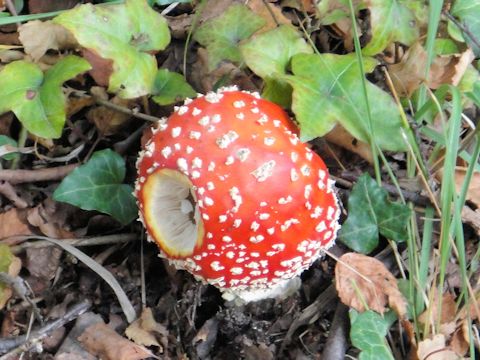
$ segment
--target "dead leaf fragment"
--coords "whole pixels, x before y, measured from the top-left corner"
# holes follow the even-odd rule
[[[421,341],[418,345],[417,355],[419,360],[456,360],[461,359],[455,352],[451,350],[446,346],[446,342],[444,334],[436,334],[432,339],[428,339]]]
[[[13,290],[2,283],[0,283],[1,284],[0,289],[0,310],[4,308],[9,299],[11,298],[13,294]],[[8,270],[8,274],[9,276],[14,278],[18,276],[20,272],[22,267],[22,263],[19,257],[14,256],[9,266]]]
[[[373,158],[370,145],[369,145],[354,138],[351,134],[347,132],[343,126],[338,124],[325,136],[326,140],[341,147],[350,151],[357,154],[371,164],[373,164]]]
[[[8,211],[0,214],[0,239],[7,238],[12,236],[21,235],[31,235],[32,233],[25,218],[27,212],[20,210],[16,209],[12,209]]]
[[[156,322],[153,316],[152,312],[150,308],[145,308],[142,313],[140,318],[135,321],[125,330],[125,334],[129,339],[133,341],[137,344],[143,346],[156,346],[161,348],[161,352],[163,351],[162,347],[157,340],[157,337],[162,337],[166,339],[168,335],[168,330],[162,325]]]
[[[447,292],[442,295],[440,313],[439,312],[439,302],[438,295],[434,297],[430,304],[429,308],[419,315],[418,320],[422,326],[429,322],[433,324],[440,323],[440,329],[441,333],[447,336],[451,335],[455,330],[455,324],[454,322],[457,308],[456,306],[455,297],[451,293]]]
[[[89,326],[78,339],[86,349],[88,352],[105,360],[139,360],[154,356],[148,350],[124,338],[104,323],[100,323]]]
[[[72,49],[78,46],[78,44],[74,37],[68,30],[61,26],[48,21],[43,22],[38,20],[34,20],[20,26],[18,30],[19,34],[19,38],[24,47],[26,53],[30,55],[36,62],[49,50],[55,50]]]
[[[291,21],[283,14],[281,8],[270,2],[262,0],[252,0],[248,2],[248,7],[257,15],[261,17],[266,21],[266,25],[261,28],[257,33],[258,34],[275,28],[282,24],[291,25]]]
[[[480,173],[476,172],[472,176],[472,178],[468,188],[466,200],[467,200],[473,203],[478,207],[480,207]],[[460,192],[461,189],[465,180],[466,173],[466,169],[462,167],[456,167],[455,172],[455,187],[457,192]]]
[[[377,259],[356,253],[345,253],[339,260],[336,265],[335,272],[336,288],[341,301],[345,304],[361,312],[366,310],[364,304],[370,309],[382,314],[386,309],[387,304],[395,311],[400,319],[404,319],[407,312],[407,305],[406,301],[398,288],[397,281],[384,264]]]
[[[427,60],[427,53],[420,43],[416,43],[409,48],[399,63],[388,66],[389,73],[396,91],[401,95],[410,96],[425,80],[425,68]],[[457,85],[465,73],[469,64],[473,61],[474,56],[472,51],[469,49],[461,54],[435,57],[431,66],[428,81],[428,86],[435,90],[443,84],[448,84]]]
[[[99,106],[89,110],[86,116],[88,120],[95,124],[100,133],[105,136],[113,135],[122,128],[127,125],[132,118],[132,116],[112,109],[105,106]],[[134,107],[136,104],[135,100],[122,99],[118,97],[114,97],[109,101],[115,105],[130,109]]]

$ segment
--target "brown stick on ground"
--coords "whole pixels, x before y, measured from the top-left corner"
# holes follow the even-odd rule
[[[7,181],[13,184],[33,182],[48,181],[54,181],[63,179],[67,175],[73,170],[81,164],[72,164],[58,167],[46,168],[34,170],[0,170],[0,181]]]

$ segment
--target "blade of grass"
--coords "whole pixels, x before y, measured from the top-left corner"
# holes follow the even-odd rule
[[[114,292],[124,313],[126,318],[129,323],[133,322],[136,318],[136,312],[134,308],[121,286],[113,275],[106,269],[90,257],[80,250],[68,244],[62,242],[62,241],[43,236],[36,236],[36,238],[50,242],[60,247],[74,256],[102,278],[111,288]]]

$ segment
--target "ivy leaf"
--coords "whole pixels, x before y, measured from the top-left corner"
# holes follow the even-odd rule
[[[154,83],[154,87],[152,93],[156,96],[153,96],[153,100],[160,105],[168,105],[179,101],[189,97],[191,98],[196,96],[196,92],[186,81],[183,76],[177,73],[168,71],[167,69],[160,69],[157,73]]]
[[[208,53],[208,62],[210,71],[215,69],[222,60],[229,60],[236,63],[241,62],[242,58],[238,45],[240,41],[246,39],[265,25],[265,20],[251,11],[249,8],[241,4],[233,4],[220,16],[208,21],[201,25],[194,34],[194,39],[207,49]]]
[[[260,34],[240,45],[240,49],[244,60],[248,67],[256,74],[264,79],[265,85],[262,96],[266,99],[277,103],[286,107],[290,107],[292,89],[290,85],[285,81],[278,78],[278,75],[284,75],[289,68],[291,58],[295,55],[301,53],[305,53],[309,54],[313,52],[311,48],[302,37],[300,33],[290,26],[286,25],[282,26]]]
[[[132,187],[122,183],[124,179],[126,170],[124,161],[120,155],[109,149],[105,149],[94,153],[89,161],[85,164],[77,168],[64,179],[55,191],[53,195],[54,200],[61,202],[65,202],[79,207],[85,210],[96,210],[110,215],[124,225],[135,219],[137,212],[135,200]]]
[[[471,34],[476,34],[478,41],[478,34],[480,34],[480,4],[478,1],[466,0],[456,0],[451,10],[451,14],[459,19],[464,26],[468,29]],[[471,39],[469,35],[463,33],[463,36],[468,45],[471,47],[477,57],[480,57],[480,47]]]
[[[350,338],[354,346],[362,351],[359,356],[359,360],[395,360],[387,344],[385,337],[391,324],[391,322],[386,318],[373,311],[369,310],[362,313],[359,313],[353,310],[350,314],[351,327],[350,332]]]
[[[66,109],[65,96],[62,90],[62,83],[90,69],[88,61],[74,55],[66,57],[59,61],[44,74],[39,67],[35,64],[24,61],[16,61],[6,65],[0,73],[0,114],[11,110],[27,130],[37,136],[45,138],[57,138],[61,136],[66,116]]]
[[[151,92],[155,75],[157,71],[156,59],[152,53],[165,48],[170,43],[170,34],[166,20],[151,8],[145,0],[126,0],[124,4],[112,5],[99,5],[85,4],[64,12],[52,21],[63,26],[72,32],[78,42],[85,48],[104,59],[111,60],[113,68],[109,80],[109,91],[118,93],[122,98],[133,98],[148,94]]]
[[[363,93],[362,80],[360,71],[355,54],[344,55],[324,54],[298,54],[292,58],[292,69],[294,76],[285,76],[286,80],[293,86],[292,108],[300,125],[302,141],[308,141],[316,137],[322,136],[331,131],[337,122],[341,123],[346,130],[356,138],[368,143],[371,137],[368,124],[368,114]],[[393,98],[387,93],[367,80],[366,85],[367,93],[370,104],[373,131],[377,145],[386,150],[397,151],[405,150],[406,146],[401,133],[401,118]],[[377,62],[370,58],[364,58],[365,71],[372,72]]]
[[[390,44],[394,42],[399,42],[405,45],[412,45],[419,37],[419,29],[415,15],[407,5],[413,6],[417,4],[408,4],[419,2],[418,0],[371,0],[369,5],[372,38],[368,44],[363,48],[363,54],[368,55],[375,55],[381,52]]]
[[[352,189],[348,202],[348,216],[339,233],[339,239],[350,248],[360,253],[367,254],[374,250],[377,246],[379,241],[379,234],[398,242],[406,240],[406,226],[411,213],[409,207],[400,203],[389,201],[387,192],[374,181],[368,174],[364,174],[358,180]]]

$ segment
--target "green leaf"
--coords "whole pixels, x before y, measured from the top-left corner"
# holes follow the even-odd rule
[[[348,216],[339,233],[339,239],[350,248],[360,253],[367,254],[374,250],[377,247],[379,239],[379,233],[388,238],[399,242],[406,239],[406,228],[411,212],[408,206],[395,202],[389,201],[387,191],[378,185],[368,174],[364,174],[358,180],[352,189],[348,202]]]
[[[156,59],[152,53],[165,48],[170,43],[170,34],[166,20],[151,8],[145,0],[126,0],[124,4],[112,5],[99,5],[85,4],[65,12],[58,16],[52,21],[63,26],[73,33],[78,42],[84,47],[103,58],[111,60],[113,64],[113,71],[109,80],[109,91],[118,93],[122,98],[134,98],[151,93],[155,75],[157,71]]]
[[[125,164],[121,156],[109,149],[95,152],[89,161],[85,164],[72,171],[61,183],[55,191],[53,196],[54,200],[71,204],[79,207],[85,210],[96,210],[110,215],[123,224],[127,224],[135,219],[137,212],[135,199],[132,193],[132,187],[122,183],[125,176]]]
[[[478,34],[480,34],[480,2],[475,0],[456,0],[451,10],[451,14],[459,19],[462,24],[466,27],[471,34],[476,37],[477,43],[479,40]],[[480,56],[480,47],[473,41],[469,35],[463,33],[463,36],[468,45],[471,47],[477,57]]]
[[[9,246],[4,244],[0,244],[0,272],[8,272],[9,268],[14,256],[13,255]]]
[[[9,137],[4,135],[0,135],[0,147],[4,145],[9,145],[13,147],[17,147],[18,146],[16,141],[13,139]],[[1,156],[0,157],[6,160],[14,160],[17,156],[18,158],[18,154],[14,153],[9,153],[11,154],[8,154]]]
[[[265,85],[262,95],[265,99],[275,102],[285,107],[290,107],[292,90],[291,86],[285,81],[278,78],[278,75],[284,75],[289,68],[292,56],[301,53],[311,54],[313,50],[302,37],[300,33],[290,26],[282,25],[282,26],[266,32],[246,41],[239,46],[246,65],[256,74],[264,79]]]
[[[300,125],[302,141],[307,141],[326,134],[339,122],[356,138],[365,142],[369,142],[372,135],[369,130],[368,123],[368,114],[363,93],[362,78],[355,54],[344,55],[324,54],[298,54],[292,58],[292,69],[294,76],[285,76],[286,80],[293,86],[293,97],[292,108]],[[405,150],[406,146],[401,134],[401,118],[397,107],[392,97],[380,88],[367,81],[366,85],[372,118],[372,125],[376,143],[383,149],[395,151]],[[372,72],[377,62],[370,58],[364,58],[365,71]]]
[[[265,20],[251,11],[247,6],[240,4],[233,4],[220,16],[208,21],[201,25],[194,34],[194,39],[207,49],[208,53],[208,62],[210,71],[215,69],[222,60],[229,60],[237,63],[241,62],[242,58],[238,45],[240,41],[246,39],[265,25]]]
[[[297,54],[302,53],[312,54],[313,51],[303,38],[300,33],[290,26],[283,25],[279,27],[256,36],[240,45],[240,49],[246,64],[254,73],[263,78],[274,77],[278,74],[285,74],[289,66],[292,57]]]
[[[171,72],[166,69],[160,69],[157,73],[154,83],[154,87],[152,93],[156,96],[153,96],[153,100],[160,105],[168,105],[182,100],[188,97],[195,97],[197,93],[195,91],[187,82],[182,75],[174,72]]]
[[[349,4],[349,0],[323,0],[317,3],[317,15],[322,25],[330,25],[337,22],[342,19],[350,16]],[[352,0],[352,1],[356,15],[358,10],[364,9],[367,7],[364,1],[358,0]]]
[[[24,61],[16,61],[6,65],[0,73],[0,114],[11,110],[27,130],[33,134],[45,138],[57,138],[61,136],[66,116],[66,107],[65,96],[62,90],[62,83],[91,68],[88,61],[74,55],[63,58],[43,74],[37,65]]]
[[[410,8],[420,2],[419,0],[371,0],[369,5],[372,38],[368,44],[363,48],[363,55],[375,55],[381,52],[390,44],[394,42],[399,42],[406,45],[412,45],[419,37],[419,29],[415,15]]]
[[[370,310],[362,313],[358,313],[352,310],[350,313],[351,326],[350,333],[350,338],[353,345],[362,351],[359,356],[359,360],[395,360],[390,349],[387,344],[385,337],[390,326],[390,322],[385,318],[375,312]]]

